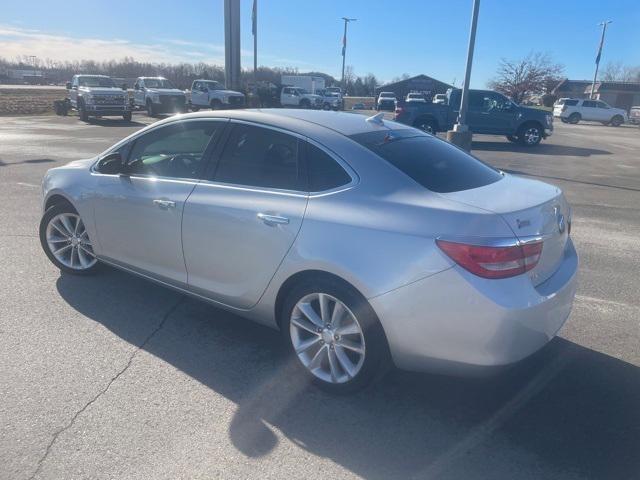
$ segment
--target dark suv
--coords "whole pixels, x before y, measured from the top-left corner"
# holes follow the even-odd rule
[[[525,107],[516,104],[506,97],[498,92],[486,90],[470,90],[466,122],[473,133],[482,134],[505,135],[510,141],[520,143],[526,146],[533,146],[539,144],[542,139],[552,135],[553,129],[553,117],[551,113],[543,110]],[[423,103],[408,103],[396,109],[395,120],[399,122],[419,128],[430,133],[434,133],[451,129],[456,121],[459,113],[461,90],[457,89],[449,89],[447,93],[447,99],[445,104]]]

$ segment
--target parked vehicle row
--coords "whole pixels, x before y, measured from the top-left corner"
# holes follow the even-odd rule
[[[467,124],[473,133],[482,134],[505,135],[510,141],[520,143],[526,146],[535,146],[543,139],[553,135],[553,118],[551,113],[539,109],[524,107],[516,104],[506,97],[498,92],[486,90],[469,90],[469,101],[467,115]],[[395,120],[430,133],[435,133],[450,130],[457,120],[459,114],[461,95],[461,89],[448,89],[445,103],[407,102],[395,109]]]

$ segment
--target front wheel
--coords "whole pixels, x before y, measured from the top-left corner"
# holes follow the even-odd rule
[[[211,110],[218,110],[222,109],[222,104],[220,100],[216,99],[215,99],[211,101],[210,106]]]
[[[610,124],[611,126],[615,127],[619,127],[624,121],[624,119],[620,116],[615,116],[611,119]]]
[[[84,103],[80,103],[78,109],[79,115],[79,119],[84,122],[88,122],[89,120],[89,116],[85,106]]]
[[[132,112],[130,111],[123,113],[123,119],[127,122],[131,122],[132,118]]]
[[[417,128],[427,133],[435,135],[437,132],[437,126],[434,120],[428,119],[422,119],[417,121],[414,125]]]
[[[148,99],[146,103],[147,115],[151,117],[155,117],[157,114],[154,106],[152,101]]]
[[[387,347],[384,333],[375,313],[366,300],[352,287],[328,280],[317,280],[303,283],[292,290],[284,302],[283,315],[281,322],[283,333],[292,352],[297,358],[298,364],[308,377],[322,389],[335,393],[346,393],[364,388],[383,368]]]
[[[59,204],[51,207],[45,212],[41,220],[39,230],[40,241],[45,253],[54,265],[64,272],[75,274],[87,274],[94,273],[99,266],[98,262],[93,250],[93,246],[83,221],[78,213],[68,204]]]
[[[572,113],[568,118],[568,123],[573,124],[578,124],[581,119],[581,115],[577,113]]]
[[[541,127],[537,125],[531,124],[522,126],[519,130],[517,136],[520,143],[525,146],[534,146],[538,145],[541,141],[543,136],[543,132]]]

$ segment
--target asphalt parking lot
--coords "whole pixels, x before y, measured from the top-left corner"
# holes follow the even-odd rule
[[[370,389],[350,397],[331,397],[303,383],[295,375],[279,341],[278,333],[113,269],[91,278],[61,275],[42,253],[36,233],[40,215],[40,181],[46,170],[72,160],[92,156],[151,121],[138,114],[130,124],[105,119],[86,126],[74,117],[4,117],[0,119],[0,381],[0,478],[15,480],[34,478],[59,479],[365,478],[378,479],[429,478],[454,479],[637,479],[640,475],[640,131],[636,126],[615,128],[589,124],[567,125],[556,122],[555,135],[536,148],[517,147],[501,137],[477,136],[472,153],[500,169],[560,185],[573,207],[573,237],[581,259],[580,284],[574,310],[557,338],[532,358],[502,375],[485,379],[462,379],[393,371]]]

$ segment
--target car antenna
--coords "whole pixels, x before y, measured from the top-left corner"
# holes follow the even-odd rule
[[[376,124],[382,126],[384,126],[384,112],[381,112],[366,118],[367,122]]]

